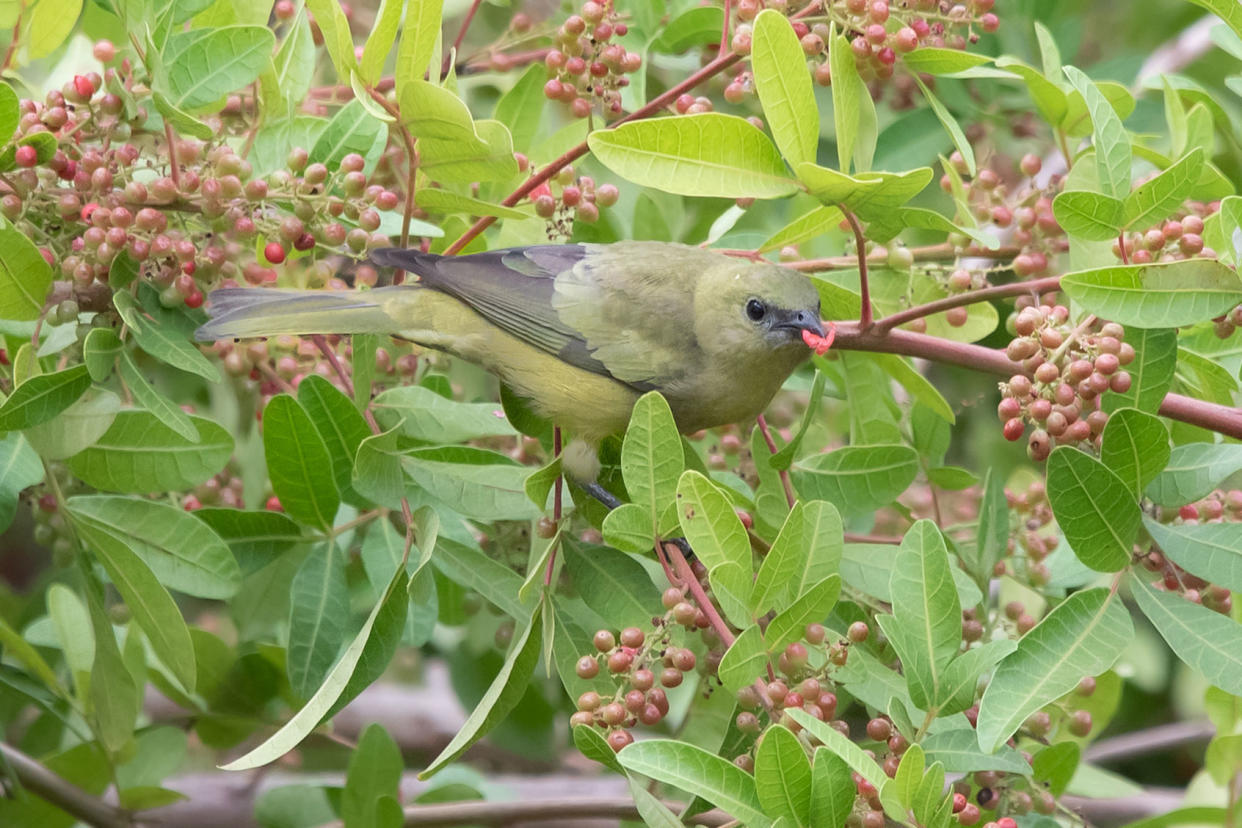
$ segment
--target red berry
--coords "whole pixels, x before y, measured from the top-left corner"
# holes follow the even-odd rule
[[[85,99],[89,99],[97,90],[89,77],[81,75],[75,75],[73,79],[74,88],[78,95]]]
[[[264,249],[264,256],[267,261],[272,264],[280,264],[286,259],[286,252],[283,246],[277,242],[269,242]]]
[[[266,500],[265,508],[270,511],[283,512],[283,507],[278,497],[274,495]]]
[[[38,162],[38,156],[37,151],[34,146],[28,145],[21,145],[15,149],[15,161],[18,166],[26,168],[34,167]]]

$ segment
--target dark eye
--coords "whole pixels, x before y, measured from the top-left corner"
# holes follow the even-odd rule
[[[762,320],[766,313],[766,307],[760,300],[752,298],[746,304],[745,309],[747,316],[753,321],[758,321]]]

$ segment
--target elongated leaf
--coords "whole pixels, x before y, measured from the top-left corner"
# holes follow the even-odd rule
[[[229,93],[242,88],[254,81],[269,64],[275,45],[275,35],[265,26],[238,25],[178,32],[169,37],[164,49],[164,64],[167,71],[166,90],[170,103],[177,108],[189,112],[215,104]]]
[[[814,238],[821,236],[835,228],[844,217],[837,206],[822,205],[795,219],[772,235],[760,245],[757,252],[763,253],[789,246],[795,246]]]
[[[981,751],[974,730],[967,728],[942,731],[928,736],[922,743],[928,761],[942,763],[946,771],[953,773],[968,773],[978,771],[993,770],[1024,775],[1029,774],[1031,769],[1017,750],[1004,745],[996,753],[985,753]]]
[[[1124,199],[1130,193],[1131,157],[1130,140],[1113,106],[1096,85],[1080,70],[1072,66],[1065,66],[1062,70],[1073,86],[1084,98],[1093,126],[1093,138],[1096,152],[1095,159],[1101,193],[1116,199]]]
[[[1193,443],[1174,447],[1164,469],[1146,488],[1145,494],[1161,506],[1175,507],[1198,500],[1210,492],[1226,477],[1242,468],[1242,445],[1230,444]]]
[[[304,698],[311,697],[327,676],[345,638],[350,606],[343,553],[333,541],[316,545],[300,566],[289,587],[290,597],[289,637],[286,664],[290,685],[296,694]]]
[[[1242,591],[1242,523],[1167,525],[1145,517],[1144,525],[1165,556],[1192,574],[1235,591]]]
[[[1215,260],[1192,259],[1164,264],[1109,267],[1067,274],[1061,284],[1070,296],[1086,310],[1099,316],[1142,328],[1170,328],[1206,321],[1223,314],[1242,301],[1242,283],[1235,272]]]
[[[1132,547],[1141,521],[1140,510],[1126,483],[1105,465],[1076,449],[1062,446],[1054,450],[1047,463],[1048,495],[1054,514],[1076,556],[1087,566],[1100,572],[1114,572],[1129,564]]]
[[[751,563],[750,545],[745,529],[729,501],[713,483],[697,471],[689,470],[682,474],[677,487],[678,515],[682,529],[696,555],[710,571],[722,564],[732,563],[750,571]]]
[[[357,65],[349,22],[340,6],[339,0],[307,0],[306,4],[322,34],[325,47],[341,82],[348,81]],[[418,67],[416,73],[411,74],[421,79],[424,67]]]
[[[823,747],[816,749],[829,751],[846,762],[851,769],[873,784],[879,793],[880,798],[890,816],[897,816],[904,813],[898,804],[896,811],[890,810],[895,799],[895,792],[891,785],[891,781],[876,762],[866,753],[846,736],[821,720],[815,718],[801,709],[790,708],[787,712],[795,721],[823,743]]]
[[[285,512],[299,521],[325,529],[331,528],[339,503],[339,491],[333,478],[331,460],[327,447],[307,412],[293,397],[281,394],[273,398],[263,411],[263,435],[264,451],[273,488]]]
[[[390,50],[395,40],[400,23],[403,4],[400,0],[382,0],[376,13],[373,27],[365,42],[363,54],[359,64],[359,73],[363,81],[369,84],[374,83],[378,80]]]
[[[758,624],[753,624],[740,633],[726,651],[720,662],[717,672],[718,677],[726,689],[735,693],[742,688],[754,682],[757,676],[761,676],[769,661],[761,629]]]
[[[755,752],[754,775],[756,794],[766,815],[789,820],[796,825],[808,824],[812,789],[812,770],[805,751],[796,736],[784,726],[776,725],[765,732],[763,740]]]
[[[1126,484],[1137,499],[1141,497],[1144,489],[1164,468],[1170,457],[1169,431],[1158,417],[1130,408],[1116,410],[1111,415],[1103,433],[1100,460]]]
[[[402,433],[415,439],[440,443],[456,443],[480,437],[513,435],[515,431],[505,418],[501,405],[490,403],[463,403],[448,399],[423,386],[405,386],[387,390],[376,397],[372,404],[377,419],[385,429],[399,426]]]
[[[1071,236],[1090,241],[1106,241],[1117,237],[1125,221],[1125,205],[1119,199],[1091,191],[1070,191],[1059,193],[1053,200],[1053,210],[1056,220]]]
[[[1077,592],[1065,600],[1020,640],[1016,651],[1001,661],[980,703],[977,731],[979,745],[986,753],[992,753],[1010,737],[1031,713],[1074,689],[1084,676],[1095,676],[1112,666],[1134,635],[1131,620],[1120,599],[1108,590],[1101,588]]]
[[[822,622],[835,605],[839,597],[841,586],[841,579],[839,575],[834,574],[811,586],[800,596],[776,615],[769,624],[765,632],[765,640],[769,652],[776,653],[801,637],[807,625]]]
[[[127,350],[120,352],[120,375],[134,396],[135,401],[154,415],[165,425],[190,442],[196,442],[199,438],[198,430],[185,412],[153,387],[141,373]]]
[[[372,434],[365,420],[348,397],[321,376],[311,374],[306,376],[297,389],[297,399],[311,419],[323,440],[331,459],[331,465],[338,488],[344,490],[350,482],[359,445]]]
[[[949,48],[928,47],[919,49],[902,58],[903,62],[910,71],[934,75],[945,75],[963,71],[989,62],[990,58],[986,56]]]
[[[1004,56],[996,58],[996,66],[1019,76],[1023,80],[1032,99],[1041,116],[1048,124],[1060,124],[1066,115],[1067,104],[1065,92],[1038,70],[1014,58]]]
[[[541,602],[530,617],[520,635],[515,637],[500,671],[462,727],[450,742],[418,777],[426,779],[453,761],[509,714],[523,696],[540,656],[543,628],[541,617],[543,606]]]
[[[1169,329],[1140,329],[1132,328],[1127,331],[1127,342],[1135,348],[1136,358],[1127,368],[1132,380],[1131,388],[1126,393],[1108,392],[1103,396],[1103,408],[1110,412],[1125,406],[1131,406],[1151,414],[1157,412],[1172,383],[1175,371],[1178,350],[1176,331]]]
[[[1221,18],[1237,36],[1242,37],[1242,9],[1227,0],[1187,0],[1190,2],[1207,10]]]
[[[970,175],[975,176],[977,168],[976,161],[971,143],[952,114],[917,74],[913,76],[924,98],[951,138],[957,151],[961,154]]]
[[[815,825],[844,825],[852,811],[856,793],[856,786],[851,776],[849,767],[844,760],[826,749],[814,751],[809,823]]]
[[[649,623],[653,615],[659,614],[660,595],[647,572],[640,563],[629,555],[607,547],[589,544],[565,536],[561,541],[567,570],[582,599],[612,627],[619,628]]]
[[[421,80],[428,71],[430,60],[441,37],[441,19],[443,0],[410,0],[406,7],[406,14],[397,53],[395,72],[398,100],[402,99],[404,85],[411,80]]]
[[[768,125],[779,148],[790,165],[796,168],[800,162],[815,160],[819,134],[819,119],[810,75],[805,68],[805,55],[786,15],[766,9],[755,18],[751,56],[755,85]]]
[[[78,365],[50,374],[43,374],[31,377],[16,388],[0,407],[0,432],[21,430],[47,422],[69,407],[90,387],[91,380],[85,365]]]
[[[277,556],[305,540],[300,526],[283,513],[270,511],[247,511],[230,508],[205,508],[191,512],[192,516],[206,524],[229,546],[243,574],[250,574],[270,562]]]
[[[524,485],[532,470],[516,464],[505,456],[482,450],[457,446],[411,450],[401,458],[402,467],[409,478],[438,501],[467,517],[482,520],[526,519],[539,517],[543,510],[530,503]]]
[[[861,78],[848,40],[843,35],[834,35],[828,42],[832,87],[833,114],[838,154],[838,170],[848,174],[852,163],[855,172],[869,170],[873,159],[878,131],[875,105],[866,86]]]
[[[1233,695],[1242,695],[1242,625],[1230,618],[1191,602],[1180,596],[1156,589],[1137,577],[1130,577],[1130,584],[1139,607],[1180,659],[1204,677],[1211,684]]]
[[[635,742],[618,753],[618,760],[628,771],[650,777],[700,797],[750,826],[769,826],[772,822],[765,814],[757,795],[754,777],[719,756],[688,743],[666,739],[652,739]]]
[[[591,150],[599,161],[619,176],[640,185],[679,195],[695,196],[775,198],[793,194],[798,184],[789,176],[776,148],[764,134],[743,118],[716,113],[630,122],[614,129],[594,131],[587,140]]]
[[[534,64],[525,71],[511,89],[503,95],[497,102],[493,117],[508,127],[516,150],[526,152],[532,148],[539,130],[546,100],[543,89],[547,77],[546,69]],[[419,192],[419,205],[425,206],[425,197],[429,191]]]
[[[16,513],[18,498],[22,490],[41,481],[44,476],[44,469],[38,455],[20,433],[9,433],[0,438],[0,532],[4,532],[11,524]]]
[[[113,626],[99,599],[88,592],[87,600],[95,645],[95,660],[91,670],[92,676],[89,699],[96,731],[105,750],[115,752],[119,751],[131,741],[136,721],[141,708],[142,696],[133,676],[127,668],[117,643]],[[135,619],[141,627],[142,621],[136,609],[131,606]],[[151,640],[153,650],[158,642]],[[189,651],[192,666],[193,653]]]
[[[679,433],[668,403],[658,392],[648,392],[635,403],[622,446],[621,463],[623,478],[632,503],[641,507],[649,514],[653,537],[657,530],[660,514],[675,500],[679,479],[684,469],[684,457]]]
[[[211,382],[219,382],[220,376],[216,367],[208,361],[186,334],[177,327],[178,318],[172,312],[154,305],[140,308],[129,293],[119,289],[114,295],[114,303],[118,312],[129,328],[139,346],[151,356],[177,368],[197,375]]]
[[[1203,169],[1204,155],[1202,147],[1197,147],[1154,177],[1133,190],[1124,200],[1125,228],[1142,228],[1167,217],[1179,208],[1198,182]]]
[[[183,510],[167,504],[135,498],[105,495],[86,495],[69,498],[66,506],[75,523],[87,525],[138,555],[164,585],[180,592],[201,597],[222,599],[231,597],[240,585],[241,573],[228,547],[208,526]]]
[[[757,617],[774,608],[780,608],[804,594],[807,588],[837,572],[843,549],[843,530],[841,518],[835,507],[823,500],[795,504],[759,569],[751,594],[750,608]]]
[[[314,729],[346,689],[365,651],[373,651],[372,631],[383,610],[393,602],[393,596],[398,596],[400,605],[404,606],[407,600],[405,594],[406,575],[404,569],[398,569],[383,600],[376,605],[351,643],[307,703],[279,730],[257,747],[233,762],[220,766],[224,770],[249,770],[269,763],[279,758],[295,747]]]
[[[309,153],[309,162],[325,163],[330,169],[335,169],[346,155],[352,153],[368,157],[377,143],[383,141],[387,128],[385,124],[368,114],[360,100],[355,98],[337,111],[319,136]]]
[[[944,539],[932,521],[921,520],[908,530],[902,542],[890,578],[893,610],[902,633],[899,639],[894,639],[914,702],[921,708],[928,709],[940,698],[946,667],[959,648],[961,639],[961,609]]]
[[[110,428],[121,407],[120,398],[112,392],[104,389],[91,389],[74,403],[51,420],[23,431],[26,441],[46,460],[61,460],[72,456],[92,445]]]
[[[0,229],[0,319],[17,320],[36,320],[43,309],[46,297],[52,285],[52,272],[50,266],[27,236],[7,221]],[[13,135],[13,129],[3,133],[4,141]],[[9,95],[14,94],[6,85]]]
[[[69,459],[70,469],[83,481],[100,490],[125,493],[144,493],[192,488],[219,472],[231,456],[234,444],[228,432],[212,420],[190,415],[190,419],[197,432],[197,440],[189,441],[171,429],[152,413],[139,410],[125,410],[118,413],[111,426],[94,444]]]
[[[796,489],[806,498],[827,500],[847,515],[873,511],[890,503],[912,483],[918,471],[917,453],[909,446],[893,445],[850,446],[807,458],[794,466],[792,472]]]
[[[88,522],[74,520],[74,526],[81,538],[94,552],[148,640],[155,654],[187,692],[193,692],[196,681],[196,672],[193,643],[183,617],[172,598],[149,567],[123,542]]]
[[[926,166],[898,174],[885,172],[862,172],[852,176],[810,163],[803,163],[796,167],[799,178],[806,184],[810,192],[826,204],[839,204],[849,209],[865,220],[880,218],[890,211],[900,207],[924,189],[932,177],[932,170]]]
[[[489,216],[520,221],[534,218],[534,214],[441,189],[424,189],[419,192],[417,197],[418,207],[431,213],[465,213],[472,216]]]

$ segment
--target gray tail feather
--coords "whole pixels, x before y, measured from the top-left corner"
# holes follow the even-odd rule
[[[211,318],[195,332],[198,341],[290,334],[377,332],[394,330],[394,322],[382,306],[390,291],[411,289],[399,287],[364,291],[303,291],[257,288],[222,288],[211,292],[206,310]]]
[[[396,268],[422,276],[431,275],[436,269],[437,263],[445,257],[437,254],[425,253],[415,249],[394,247],[376,249],[369,253],[370,260],[377,265]]]

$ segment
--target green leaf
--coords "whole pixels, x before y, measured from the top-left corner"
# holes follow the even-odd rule
[[[591,151],[603,165],[619,176],[640,185],[679,195],[694,196],[776,198],[796,193],[797,184],[789,175],[776,148],[767,137],[744,118],[717,113],[705,113],[689,116],[658,118],[627,123],[613,129],[595,131],[587,138]]]
[[[111,426],[121,407],[120,398],[112,392],[104,389],[90,390],[70,406],[48,422],[26,429],[23,433],[27,441],[44,460],[59,460],[68,458],[96,443]]]
[[[1145,494],[1161,506],[1176,507],[1198,500],[1208,494],[1224,479],[1242,468],[1242,445],[1232,444],[1192,443],[1175,447],[1165,468],[1146,488]]]
[[[9,433],[0,437],[0,533],[4,532],[11,524],[16,513],[18,498],[22,490],[41,481],[44,476],[43,466],[38,455],[20,433]]]
[[[638,399],[633,408],[621,449],[621,467],[626,490],[632,503],[644,509],[650,517],[651,537],[658,532],[660,515],[676,498],[679,479],[684,469],[684,456],[679,433],[668,403],[658,392],[649,392]]]
[[[312,696],[328,674],[346,636],[346,625],[350,618],[350,604],[343,554],[332,541],[315,545],[300,566],[289,587],[290,601],[289,632],[286,665],[290,686],[299,697],[306,698]]]
[[[758,617],[773,609],[783,607],[803,595],[809,586],[837,573],[844,547],[842,520],[835,507],[824,501],[797,502],[789,513],[777,537],[759,568],[750,597],[751,613]]]
[[[1016,749],[1003,745],[996,753],[986,753],[980,750],[974,729],[960,728],[942,731],[927,736],[921,743],[928,762],[941,762],[946,771],[952,773],[966,773],[991,770],[1026,775],[1030,774],[1030,767]]]
[[[272,69],[260,75],[261,90],[269,121],[294,117],[309,90],[314,68],[315,50],[312,34],[305,10],[301,9],[290,25],[273,59]],[[256,168],[256,173],[260,174],[264,172]]]
[[[394,76],[396,80],[398,101],[403,100],[405,85],[412,80],[421,80],[427,74],[432,56],[441,38],[441,20],[443,0],[409,0],[397,53]],[[438,78],[438,71],[432,75]]]
[[[1145,517],[1144,525],[1165,556],[1192,574],[1235,591],[1242,591],[1242,523],[1166,525]]]
[[[176,328],[176,317],[173,312],[154,305],[140,308],[128,292],[121,290],[115,292],[113,296],[116,309],[130,330],[139,346],[154,358],[180,369],[197,375],[211,382],[220,382],[219,371],[198,349],[182,330]]]
[[[123,347],[115,332],[109,328],[94,328],[88,334],[83,343],[83,360],[93,381],[102,383],[112,372],[113,366]]]
[[[1125,198],[1124,207],[1125,229],[1143,228],[1174,213],[1191,193],[1198,182],[1204,166],[1204,154],[1202,148],[1197,147],[1175,163],[1135,189]]]
[[[426,779],[457,758],[509,715],[524,695],[541,653],[542,631],[541,615],[543,603],[537,606],[519,635],[515,637],[502,667],[485,693],[462,727],[450,742],[418,777]]]
[[[829,826],[844,825],[852,811],[857,789],[850,773],[850,769],[843,759],[826,750],[815,750],[813,764],[809,824]]]
[[[190,442],[198,441],[198,431],[189,417],[182,409],[157,391],[146,379],[139,370],[128,351],[121,350],[120,355],[120,376],[133,395],[136,402],[154,415],[166,426]]]
[[[986,752],[993,753],[1017,730],[1030,714],[1073,690],[1084,676],[1101,674],[1113,664],[1133,638],[1133,628],[1129,615],[1120,599],[1107,589],[1099,588],[1074,593],[1059,605],[1019,641],[1017,650],[1000,662],[980,702],[977,731],[979,745]]]
[[[572,737],[575,745],[583,755],[619,773],[625,773],[617,759],[616,753],[608,744],[605,738],[591,725],[575,725],[572,729]]]
[[[26,59],[33,60],[52,54],[61,46],[73,31],[83,8],[83,0],[42,0],[30,9],[29,27],[25,45]]]
[[[95,658],[91,671],[91,684],[88,705],[92,712],[101,745],[106,751],[117,753],[131,742],[136,721],[142,705],[142,695],[119,650],[111,621],[98,598],[88,594],[88,603],[95,642]],[[131,606],[136,621],[141,625],[137,610]],[[156,647],[156,641],[151,639],[152,648]]]
[[[641,774],[702,798],[753,828],[763,828],[771,824],[758,797],[754,778],[731,762],[699,747],[680,741],[668,739],[649,739],[632,743],[618,754],[618,760],[627,771]]]
[[[1141,328],[1171,328],[1203,322],[1224,314],[1242,301],[1242,283],[1234,271],[1217,261],[1205,259],[1191,259],[1161,264],[1107,267],[1067,274],[1061,284],[1071,298],[1086,310],[1098,316]]]
[[[852,161],[855,172],[869,170],[873,159],[878,132],[876,110],[868,89],[861,78],[848,40],[842,34],[829,37],[828,47],[832,86],[833,115],[838,155],[838,169],[845,174],[849,171]]]
[[[1124,406],[1131,406],[1152,414],[1156,413],[1169,390],[1175,373],[1178,352],[1176,331],[1169,329],[1150,329],[1132,328],[1127,331],[1126,341],[1134,347],[1137,358],[1126,368],[1132,379],[1131,387],[1126,393],[1108,392],[1103,396],[1103,409],[1112,412]]]
[[[609,511],[602,522],[601,529],[605,542],[619,549],[637,554],[641,554],[651,550],[655,541],[650,514],[642,507],[631,503],[627,503]]]
[[[228,461],[234,449],[233,439],[226,430],[212,420],[190,415],[198,438],[191,442],[168,427],[156,415],[140,410],[124,410],[119,412],[109,429],[92,445],[69,459],[69,468],[85,483],[103,491],[134,493],[190,489],[218,473]]]
[[[826,750],[845,761],[851,769],[873,784],[879,793],[881,800],[887,803],[892,797],[890,786],[891,781],[876,762],[855,743],[825,722],[815,718],[802,709],[790,708],[787,712],[794,720],[824,745],[816,751]]]
[[[988,56],[948,48],[924,47],[902,57],[903,64],[912,72],[934,75],[946,75],[963,71],[992,61]]]
[[[19,98],[12,88],[6,83],[0,83],[0,136],[10,137],[18,130],[20,122]]]
[[[350,759],[344,789],[341,794],[341,812],[345,828],[367,828],[389,824],[381,818],[381,800],[397,798],[404,763],[400,750],[381,724],[372,723],[364,730]],[[395,6],[400,12],[400,2]]]
[[[650,45],[651,51],[656,52],[675,54],[683,52],[688,48],[702,45],[719,40],[723,22],[723,12],[717,7],[695,7],[688,9],[673,17],[667,25],[661,27]]]
[[[1141,498],[1144,489],[1164,468],[1170,457],[1169,431],[1159,418],[1132,408],[1123,408],[1112,413],[1103,432],[1100,460],[1128,486],[1136,499]]]
[[[926,474],[929,483],[943,489],[958,491],[969,488],[979,482],[978,478],[970,471],[964,468],[956,466],[941,466],[929,469]]]
[[[161,85],[171,104],[178,109],[190,112],[212,106],[229,94],[250,84],[269,66],[275,46],[275,36],[266,26],[236,25],[174,33],[168,39],[163,51],[163,60],[166,76]],[[317,13],[317,20],[325,32],[329,31]]]
[[[349,485],[359,447],[364,440],[372,436],[369,427],[350,399],[323,377],[316,374],[308,374],[297,388],[297,400],[309,416],[323,440],[331,460],[331,465],[338,488],[342,491]]]
[[[271,399],[263,411],[263,436],[264,452],[272,487],[284,511],[296,520],[327,530],[331,528],[340,502],[339,491],[331,474],[332,462],[327,447],[306,410],[296,399],[285,393]]]
[[[372,404],[378,422],[386,429],[397,427],[408,437],[429,442],[442,443],[456,443],[481,437],[514,435],[515,431],[505,418],[502,407],[494,403],[464,403],[448,399],[423,386],[403,386],[390,389],[377,396]]]
[[[837,206],[822,205],[793,220],[773,234],[759,246],[757,252],[762,254],[788,246],[795,246],[823,235],[836,228],[843,218],[843,214]]]
[[[918,471],[918,455],[909,446],[892,444],[846,447],[807,458],[794,466],[792,472],[794,484],[803,497],[830,501],[847,515],[873,511],[889,504],[913,482]]]
[[[1047,481],[1049,502],[1060,527],[1078,559],[1089,568],[1102,572],[1115,572],[1129,564],[1132,547],[1141,523],[1141,512],[1125,481],[1101,462],[1076,449],[1060,445],[1047,460]]]
[[[930,167],[922,167],[902,173],[874,172],[862,172],[852,176],[808,162],[796,166],[799,179],[805,183],[810,193],[826,203],[843,205],[865,220],[872,220],[900,207],[924,189],[933,177]]]
[[[1131,174],[1131,147],[1130,140],[1115,110],[1103,93],[1082,71],[1072,66],[1065,66],[1062,70],[1071,83],[1083,97],[1092,120],[1096,167],[1101,193],[1116,199],[1125,199],[1130,192]]]
[[[762,631],[758,624],[752,624],[742,631],[734,640],[721,659],[716,675],[729,692],[734,693],[754,682],[756,678],[763,675],[769,661]]]
[[[513,156],[512,139],[505,125],[493,120],[480,120],[475,125],[478,137],[468,140],[432,138],[420,138],[420,169],[434,181],[467,183],[483,181],[508,181],[518,174],[517,163]],[[422,236],[441,237],[444,233],[434,225],[420,222],[419,231]]]
[[[85,544],[93,551],[148,640],[154,653],[187,692],[194,692],[197,673],[192,638],[175,602],[146,563],[123,541],[96,526],[94,522],[74,520],[74,527]]]
[[[193,517],[207,524],[229,547],[244,574],[250,574],[305,539],[300,526],[283,513],[271,511],[244,511],[237,508],[201,508],[192,512]]]
[[[819,118],[810,75],[805,68],[805,55],[786,15],[766,8],[754,19],[751,55],[755,87],[769,127],[778,147],[789,164],[796,168],[800,162],[814,162],[819,138]]]
[[[374,84],[379,78],[389,53],[395,40],[400,23],[403,4],[402,0],[383,0],[375,14],[375,21],[372,29],[365,42],[363,54],[359,64],[359,73],[363,81],[368,84]]]
[[[769,624],[765,632],[765,641],[769,653],[776,653],[784,649],[788,644],[801,638],[807,625],[813,623],[821,623],[828,615],[836,604],[841,591],[841,577],[834,574],[808,587],[794,602],[780,610]]]
[[[450,579],[464,587],[476,591],[510,617],[517,619],[525,618],[528,612],[517,599],[517,594],[522,585],[522,578],[494,557],[474,547],[441,536],[438,542],[432,562],[438,570]]]
[[[92,384],[85,365],[76,365],[61,371],[31,377],[16,388],[0,407],[0,432],[21,430],[47,422],[73,404]]]
[[[342,82],[348,81],[357,65],[349,22],[342,9],[339,0],[307,0],[306,4],[322,34],[325,48],[336,71],[338,79]],[[411,76],[421,78],[424,67],[407,67],[415,70]],[[398,64],[398,71],[405,67]]]
[[[660,613],[660,594],[644,567],[630,555],[604,546],[589,544],[565,535],[561,540],[566,568],[580,596],[610,627],[621,628],[649,623],[652,617]]]
[[[114,543],[126,546],[142,560],[165,586],[183,593],[205,598],[226,599],[235,593],[241,582],[241,573],[227,545],[205,524],[183,510],[172,505],[135,498],[106,495],[84,495],[70,498],[66,505],[75,524],[88,525],[100,535],[107,535]]]
[[[676,492],[679,522],[687,540],[709,572],[723,563],[734,563],[749,571],[751,566],[751,550],[745,528],[730,502],[717,486],[699,472],[690,469],[681,475]]]
[[[1209,11],[1217,16],[1227,24],[1234,34],[1242,37],[1242,9],[1228,0],[1188,0],[1188,1]]]
[[[1023,80],[1032,99],[1043,120],[1050,124],[1059,124],[1063,122],[1067,109],[1067,97],[1064,91],[1040,72],[1032,67],[1014,58],[1004,56],[996,58],[996,66],[1017,75]]]
[[[786,818],[796,825],[805,825],[809,822],[812,785],[812,770],[803,746],[791,731],[779,724],[767,729],[754,757],[754,778],[756,794],[765,813],[776,818]]]
[[[436,500],[468,518],[488,521],[538,518],[543,511],[532,504],[526,494],[524,483],[532,472],[530,468],[513,463],[509,458],[489,451],[461,446],[417,449],[406,452],[400,460],[407,476]]]
[[[35,320],[42,313],[47,295],[52,286],[53,274],[50,266],[30,239],[13,225],[6,222],[0,228],[0,319],[17,320]],[[0,134],[6,138],[12,134],[12,130]],[[12,91],[6,86],[0,85],[12,95]]]
[[[1035,779],[1047,783],[1050,791],[1055,796],[1060,796],[1066,789],[1079,766],[1081,757],[1081,749],[1077,743],[1072,741],[1063,741],[1048,746],[1038,752],[1033,758],[1032,767]]]
[[[1060,193],[1053,200],[1053,212],[1057,221],[1071,236],[1089,241],[1107,241],[1117,237],[1125,221],[1126,206],[1118,199],[1098,192],[1079,190],[1068,190]]]
[[[55,582],[48,590],[46,596],[47,610],[79,700],[83,700],[89,695],[91,670],[95,659],[95,641],[90,626],[89,614],[86,605],[69,587]]]
[[[969,174],[975,176],[977,168],[972,146],[955,118],[939,99],[922,80],[918,75],[913,75],[926,101],[952,139],[954,145],[963,158]]]
[[[354,153],[369,158],[378,142],[384,142],[386,135],[386,125],[368,113],[359,99],[355,98],[339,109],[321,133],[309,153],[309,162],[325,163],[331,171],[336,169],[347,154]],[[396,0],[389,0],[390,4]]]
[[[1242,626],[1231,618],[1191,602],[1180,596],[1156,589],[1136,576],[1129,580],[1137,604],[1179,659],[1201,675],[1211,684],[1235,695],[1242,694]]]
[[[867,354],[868,358],[877,363],[888,375],[905,389],[911,396],[943,421],[951,425],[955,424],[956,418],[952,408],[938,389],[924,375],[914,368],[906,358],[890,354]]]
[[[546,102],[543,90],[547,77],[545,68],[540,68],[537,63],[531,65],[508,91],[503,94],[497,102],[493,117],[507,126],[511,133],[515,149],[525,153],[532,148],[538,133]],[[420,206],[424,206],[423,198],[427,191],[419,193]]]
[[[900,656],[912,699],[920,708],[929,709],[940,699],[945,669],[961,645],[961,609],[944,539],[932,520],[920,520],[909,529],[903,539],[890,578],[893,611],[902,634],[893,643]]]
[[[382,647],[372,638],[372,632],[377,626],[377,619],[394,604],[404,608],[408,602],[405,591],[406,574],[403,568],[396,571],[383,600],[375,605],[362,627],[336,664],[328,674],[308,702],[279,730],[257,747],[230,763],[220,766],[223,770],[237,771],[253,769],[274,761],[287,753],[310,734],[342,695],[352,689],[355,696],[361,689],[350,681],[364,653],[370,662],[388,664],[375,652]],[[396,626],[398,638],[403,616]]]
[[[473,216],[493,216],[500,218],[520,221],[535,218],[532,213],[527,212],[441,189],[428,188],[419,191],[417,197],[418,207],[430,213],[463,213]]]

